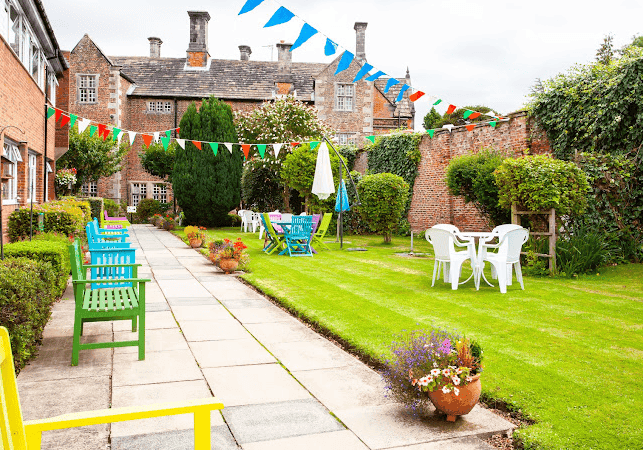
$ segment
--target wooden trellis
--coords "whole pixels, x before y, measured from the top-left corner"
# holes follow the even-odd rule
[[[544,215],[548,216],[548,232],[540,232],[530,231],[530,236],[547,236],[549,240],[549,254],[536,253],[537,256],[549,258],[549,267],[550,273],[554,273],[556,266],[556,220],[555,209],[551,209],[548,211],[519,211],[515,202],[511,207],[512,224],[521,225],[521,216],[526,215]],[[521,252],[521,254],[526,254],[525,252]]]

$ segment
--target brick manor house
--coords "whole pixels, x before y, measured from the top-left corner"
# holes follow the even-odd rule
[[[348,69],[334,76],[341,54],[330,64],[292,62],[291,43],[277,43],[278,61],[251,61],[251,47],[240,44],[240,60],[222,60],[211,57],[208,47],[209,12],[187,11],[190,19],[189,41],[186,58],[161,57],[162,39],[150,36],[150,57],[107,56],[86,33],[70,52],[63,52],[69,67],[64,73],[57,95],[57,107],[83,118],[137,132],[149,132],[176,128],[188,106],[212,95],[229,104],[236,111],[249,111],[272,99],[288,94],[317,108],[320,117],[335,130],[337,143],[362,145],[365,136],[384,133],[401,126],[413,129],[415,111],[407,92],[399,103],[395,101],[402,84],[394,85],[387,94],[383,93],[388,78],[381,78],[373,82],[352,82],[365,61],[365,31],[368,23],[355,22],[356,40],[355,58]],[[161,180],[146,173],[141,166],[138,154],[142,146],[142,138],[138,134],[119,174],[82,187],[88,195],[109,198],[135,206],[142,198],[153,198],[166,202],[171,201],[171,186]],[[56,159],[68,149],[68,125],[56,131]],[[408,69],[406,76],[397,79],[411,85]]]

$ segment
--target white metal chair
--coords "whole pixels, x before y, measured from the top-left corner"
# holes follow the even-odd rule
[[[512,285],[512,267],[515,272],[517,280],[524,291],[524,286],[520,264],[520,254],[522,246],[529,238],[529,231],[521,226],[520,228],[506,231],[500,239],[498,244],[488,244],[485,242],[480,242],[480,253],[479,270],[476,276],[476,288],[479,288],[480,280],[485,261],[490,263],[495,270],[498,278],[498,282],[501,294],[507,292],[507,285]],[[487,253],[486,248],[496,248],[499,250],[495,253]]]
[[[488,242],[492,240],[497,237],[499,242],[508,231],[510,231],[523,228],[522,226],[515,224],[502,224],[495,227],[492,231],[493,236],[485,240],[484,242]],[[507,285],[512,285],[512,266],[510,265],[507,270],[508,270],[507,277],[508,282]],[[481,261],[486,253],[486,246],[480,246],[479,255]],[[492,266],[491,275],[492,273],[492,279],[497,279],[497,274],[494,266]]]
[[[246,210],[240,209],[242,210],[238,210],[237,214],[241,219],[241,226],[240,230],[243,230],[245,224],[247,230],[246,218],[245,215]]]
[[[434,227],[427,230],[424,237],[433,245],[435,257],[432,284],[433,287],[442,267],[444,272],[444,282],[450,282],[453,290],[457,290],[458,284],[462,284],[468,281],[471,277],[461,283],[459,281],[461,271],[463,263],[468,259],[470,260],[475,273],[475,244],[473,239],[466,241],[460,241],[452,231],[446,230],[438,227]],[[456,251],[455,246],[460,247],[466,247],[465,251]],[[477,280],[476,276],[473,281]]]

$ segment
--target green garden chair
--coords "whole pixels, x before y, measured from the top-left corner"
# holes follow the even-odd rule
[[[328,228],[332,218],[332,213],[325,213],[315,233],[312,238],[312,243],[315,247],[318,243],[318,245],[322,246],[328,250],[330,249],[323,241],[324,238],[328,230]]]
[[[285,240],[282,234],[278,234],[272,224],[268,213],[264,213],[260,215],[261,220],[263,223],[266,234],[269,241],[263,250],[269,255],[275,252],[275,251],[283,249],[285,246]]]

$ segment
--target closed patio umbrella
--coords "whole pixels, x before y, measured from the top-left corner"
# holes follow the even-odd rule
[[[319,148],[316,163],[316,168],[313,182],[312,191],[319,199],[324,200],[328,198],[331,194],[335,192],[334,184],[328,148],[326,142],[322,142]]]
[[[350,205],[348,199],[345,181],[342,179],[338,189],[338,194],[336,198],[335,211],[339,212],[340,211],[350,211]]]

